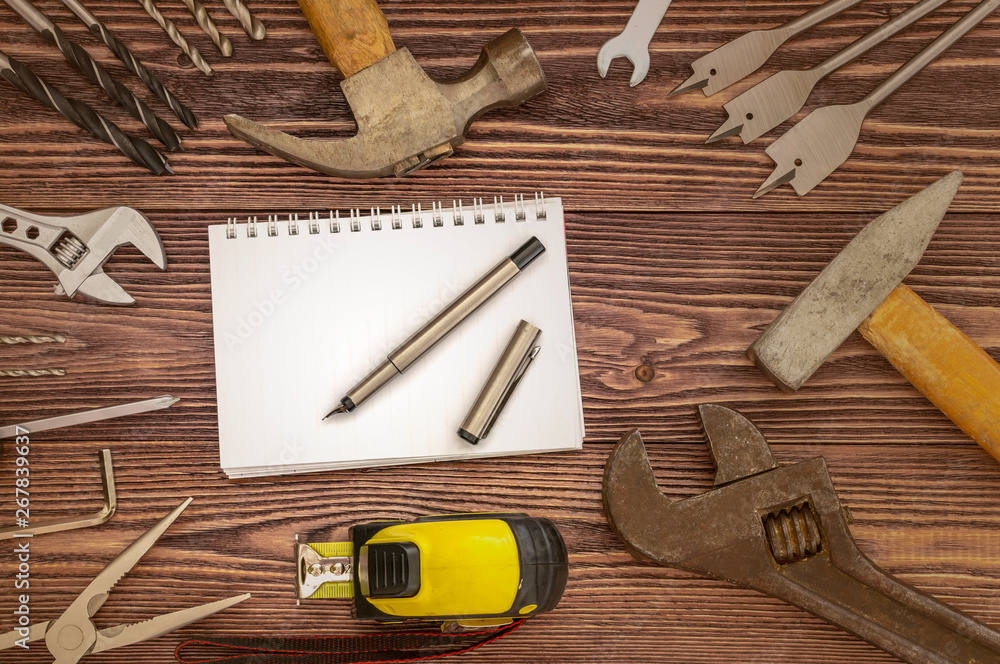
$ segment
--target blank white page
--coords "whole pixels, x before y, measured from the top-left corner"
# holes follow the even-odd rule
[[[581,448],[584,432],[561,200],[548,199],[543,219],[529,200],[523,221],[516,221],[514,207],[507,204],[504,223],[495,219],[493,206],[487,204],[482,225],[468,209],[460,226],[451,210],[442,213],[440,226],[427,211],[416,228],[412,214],[382,215],[379,231],[368,214],[356,221],[341,216],[337,233],[324,216],[316,234],[309,220],[256,223],[257,237],[249,237],[248,224],[209,227],[221,466],[232,478]],[[387,354],[533,235],[546,247],[545,253],[422,358],[352,412],[322,420],[348,390],[386,359]],[[472,446],[456,433],[521,318],[541,328],[540,351],[487,438]]]

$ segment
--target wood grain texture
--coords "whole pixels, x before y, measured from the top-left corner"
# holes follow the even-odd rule
[[[435,75],[456,75],[472,64],[482,44],[514,24],[523,29],[543,61],[551,90],[518,109],[498,110],[481,118],[455,156],[404,181],[350,182],[318,175],[253,150],[224,131],[221,114],[234,111],[307,136],[348,135],[352,124],[332,72],[295,3],[257,0],[250,7],[268,27],[268,39],[252,46],[219,1],[206,4],[236,47],[211,80],[176,63],[176,51],[137,4],[96,0],[87,3],[201,117],[203,130],[185,133],[186,151],[173,156],[176,177],[154,179],[9,88],[0,95],[0,201],[34,211],[76,213],[113,204],[131,204],[148,213],[163,237],[170,265],[162,273],[131,248],[122,249],[105,269],[137,299],[136,306],[112,309],[54,296],[52,274],[28,256],[0,246],[0,335],[65,334],[65,344],[0,346],[0,367],[65,366],[67,376],[0,380],[0,423],[19,421],[171,393],[183,400],[166,411],[38,434],[32,445],[32,516],[39,520],[95,511],[101,506],[97,451],[113,449],[120,511],[102,527],[32,540],[31,611],[36,620],[54,619],[118,551],[189,495],[196,501],[116,590],[98,615],[99,627],[134,621],[242,592],[254,599],[167,637],[87,658],[88,664],[168,663],[179,641],[197,636],[316,635],[373,632],[377,626],[350,621],[348,605],[327,600],[294,606],[292,536],[335,542],[353,522],[460,511],[519,510],[554,519],[568,543],[572,574],[562,603],[509,637],[456,662],[885,663],[896,660],[816,618],[753,591],[632,560],[605,524],[600,499],[601,472],[610,449],[626,429],[640,427],[663,490],[678,500],[710,489],[714,473],[694,410],[697,403],[716,402],[738,409],[758,424],[782,465],[824,455],[843,502],[852,508],[858,546],[882,568],[995,628],[1000,628],[1000,466],[933,406],[858,335],[853,335],[797,394],[782,394],[745,359],[745,348],[866,222],[956,167],[966,172],[966,183],[907,284],[995,358],[1000,357],[1000,204],[997,119],[991,95],[999,83],[995,15],[871,116],[853,160],[803,200],[786,188],[754,202],[749,196],[772,168],[759,146],[701,143],[724,118],[720,98],[664,96],[688,71],[687,62],[749,28],[773,26],[807,10],[814,2],[675,0],[653,44],[653,66],[645,83],[630,90],[627,65],[616,61],[606,82],[596,76],[596,49],[626,24],[633,2],[382,1],[394,37]],[[587,434],[583,452],[229,482],[219,470],[207,226],[237,215],[419,202],[541,191],[566,200],[568,250]],[[828,103],[863,93],[975,3],[955,1],[823,83],[811,103]],[[809,66],[908,4],[871,0],[791,41],[754,80],[782,66]],[[102,99],[4,6],[0,6],[3,48],[67,91],[100,107]],[[40,0],[38,5],[122,79],[134,83],[56,0]],[[14,516],[14,454],[7,440],[0,443],[0,526]],[[16,561],[0,549],[0,631],[11,627]],[[212,49],[178,0],[163,0],[162,8],[206,54]],[[44,647],[0,654],[3,664],[49,663]],[[635,378],[644,364],[654,372],[648,383]]]

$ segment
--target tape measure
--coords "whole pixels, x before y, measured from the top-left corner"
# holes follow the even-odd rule
[[[568,554],[560,533],[550,520],[519,513],[484,513],[434,516],[408,521],[382,521],[353,526],[349,531],[350,542],[295,545],[297,598],[301,599],[353,599],[353,617],[387,623],[413,619],[441,621],[469,629],[505,624],[553,609],[562,597],[568,577]]]

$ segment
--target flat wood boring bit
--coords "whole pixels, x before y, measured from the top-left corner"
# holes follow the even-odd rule
[[[44,40],[57,47],[68,61],[81,71],[91,81],[101,87],[112,100],[122,106],[135,118],[141,121],[158,140],[169,149],[178,149],[181,144],[180,138],[167,122],[157,117],[149,107],[126,87],[117,81],[79,45],[69,40],[65,33],[27,0],[4,0],[21,18],[37,31]]]
[[[667,95],[672,96],[699,89],[708,97],[741,80],[761,67],[779,47],[789,39],[827,19],[861,2],[863,0],[830,0],[784,25],[770,29],[752,31],[716,49],[691,64],[694,74]]]
[[[164,16],[152,0],[137,0],[140,4],[168,36],[192,62],[198,69],[208,76],[213,75],[213,70],[195,46],[189,44],[173,22]]]
[[[818,65],[806,70],[787,70],[776,73],[723,105],[729,117],[705,142],[710,143],[738,134],[745,144],[751,142],[795,115],[804,105],[816,84],[824,78],[944,4],[947,0],[922,0]]]
[[[266,29],[262,22],[251,13],[243,0],[223,0],[227,8],[233,16],[237,19],[247,35],[256,40],[261,40],[265,38],[266,34]]]
[[[123,43],[78,0],[62,0],[63,4],[67,7],[87,26],[89,30],[109,48],[115,56],[140,78],[147,88],[169,107],[174,114],[188,127],[192,129],[197,128],[197,120],[193,113],[170,92],[154,74],[150,73]]]
[[[0,52],[0,76],[12,85],[47,106],[59,112],[77,126],[89,132],[102,141],[114,146],[135,163],[148,169],[155,174],[173,173],[165,156],[144,140],[126,135],[119,127],[85,103],[65,96],[58,90],[34,74],[27,66]]]
[[[985,0],[935,40],[860,101],[854,104],[826,106],[813,111],[785,134],[771,144],[765,151],[776,164],[775,169],[752,197],[757,198],[786,183],[790,183],[799,196],[807,194],[849,158],[857,143],[863,123],[869,112],[922,70],[1000,6],[1000,0]]]
[[[185,5],[203,31],[207,34],[220,52],[225,57],[230,57],[233,52],[232,44],[226,36],[220,32],[214,21],[199,0],[183,0]]]

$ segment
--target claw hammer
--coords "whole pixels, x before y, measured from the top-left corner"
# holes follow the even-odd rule
[[[493,108],[517,105],[546,90],[547,84],[538,59],[522,33],[514,28],[487,44],[475,65],[457,80],[444,81],[428,76],[406,48],[396,49],[388,29],[388,22],[374,0],[298,0],[326,55],[345,78],[340,85],[358,124],[358,133],[352,138],[336,141],[305,140],[264,126],[234,114],[223,118],[232,134],[271,154],[324,173],[349,178],[365,178],[392,175],[403,177],[452,154],[463,141],[473,119]]]
[[[911,664],[1000,664],[1000,633],[885,573],[858,549],[822,456],[791,466],[778,466],[762,433],[740,413],[711,403],[698,410],[717,472],[713,491],[672,503],[659,489],[638,430],[625,433],[606,463],[603,484],[604,509],[610,526],[634,557],[722,579],[774,596],[826,620]]]

